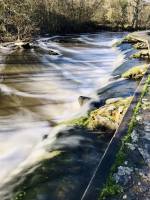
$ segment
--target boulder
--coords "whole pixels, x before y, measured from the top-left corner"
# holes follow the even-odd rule
[[[135,79],[136,80],[142,78],[145,73],[146,73],[148,66],[149,65],[140,65],[142,66],[137,66],[130,69],[126,72],[122,74],[122,78]]]
[[[149,52],[148,50],[142,50],[132,55],[132,58],[139,58],[140,60],[140,58],[144,59],[148,59],[150,57]]]
[[[82,106],[91,100],[92,98],[84,96],[80,96],[78,99],[78,101],[80,105],[81,106]]]
[[[129,34],[130,35],[128,35],[123,39],[122,43],[128,43],[135,44],[139,42],[139,40],[133,37]]]
[[[139,49],[148,49],[148,47],[146,43],[142,42],[137,42],[139,43],[134,44],[134,48]]]
[[[119,126],[125,113],[131,102],[132,98],[133,97],[127,97],[129,98],[121,99],[123,98],[118,98],[105,101],[108,103],[96,110],[91,112],[88,121],[88,128],[93,129],[93,130],[98,128],[100,127],[104,127],[107,129],[111,129],[109,130],[115,131]]]
[[[16,47],[26,49],[31,49],[32,47],[32,45],[28,42],[24,42],[20,40],[17,40],[14,44]]]
[[[106,104],[112,104],[117,102],[123,99],[124,98],[119,97],[121,98],[113,98],[106,100]]]
[[[92,115],[89,121],[88,128],[89,128],[93,130],[104,127],[113,131],[115,131],[117,128],[117,124],[108,118],[109,117],[102,116],[97,113],[97,114]]]
[[[77,126],[86,128],[91,130],[95,130],[99,129],[104,128],[112,132],[112,131],[114,132],[119,126],[129,106],[131,102],[133,97],[129,97],[125,98],[117,98],[109,99],[107,100],[105,105],[95,110],[90,112],[87,116],[78,118],[78,119],[73,120],[66,124],[69,124],[73,126]]]
[[[32,47],[30,43],[24,43],[22,46],[23,49],[31,49]]]
[[[49,54],[52,55],[59,55],[59,53],[52,50],[49,50]]]

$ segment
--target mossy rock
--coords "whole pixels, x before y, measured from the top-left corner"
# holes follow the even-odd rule
[[[78,99],[78,101],[80,105],[81,106],[82,106],[87,103],[90,102],[90,101],[92,98],[84,96],[80,96]]]
[[[73,119],[60,122],[59,125],[65,125],[67,127],[74,127],[87,128],[88,122],[88,113],[87,115],[78,117],[78,118]]]
[[[137,42],[139,43],[134,44],[134,48],[137,49],[148,49],[148,47],[146,43],[142,42]]]
[[[74,126],[84,127],[87,127],[88,123],[88,117],[80,117],[80,118],[72,120],[72,121],[66,123]]]
[[[117,47],[121,45],[124,41],[125,40],[120,40],[116,42],[111,46],[116,47]]]
[[[121,122],[123,117],[127,110],[131,102],[133,97],[128,97],[126,98],[117,98],[107,99],[104,106],[101,107],[91,112],[90,112],[88,116],[78,118],[71,121],[68,121],[66,124],[73,126],[77,126],[85,128],[92,130],[96,130],[98,129],[105,128],[109,130],[114,131],[118,128]]]
[[[113,44],[113,47],[117,47],[124,43],[130,43],[134,45],[135,44],[139,42],[138,40],[129,35],[125,36],[122,40],[120,40]]]
[[[128,43],[135,44],[139,42],[139,40],[133,37],[129,34],[130,35],[128,35],[124,38],[122,42],[124,43]]]
[[[59,53],[55,51],[51,50],[50,49],[48,53],[50,54],[48,55],[54,55],[55,56],[59,55]]]
[[[147,65],[140,65],[142,66],[137,66],[130,69],[126,72],[122,74],[122,78],[125,78],[137,80],[143,77],[143,76],[146,72],[148,67]]]
[[[113,102],[108,103],[108,99],[106,104],[102,107],[92,112],[91,112],[90,116],[88,120],[88,128],[92,129],[96,129],[100,127],[104,127],[113,131],[115,131],[119,126],[123,118],[123,117],[127,110],[131,102],[132,98],[133,97],[129,97],[124,99],[118,99],[117,97],[117,100]]]
[[[150,55],[149,56],[149,51],[147,50],[142,50],[132,55],[132,58],[138,58],[141,59],[139,58],[148,59]]]

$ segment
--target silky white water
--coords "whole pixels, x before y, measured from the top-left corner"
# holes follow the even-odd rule
[[[0,102],[0,172],[0,195],[4,192],[3,185],[27,167],[36,165],[39,160],[47,158],[45,147],[56,143],[56,135],[58,131],[55,127],[59,122],[70,119],[77,115],[82,109],[78,102],[78,96],[88,96],[96,98],[96,90],[102,87],[108,83],[114,69],[118,67],[124,60],[124,55],[116,48],[112,46],[124,34],[112,33],[101,33],[97,34],[87,34],[65,37],[61,37],[57,36],[49,38],[41,38],[36,42],[39,48],[26,51],[13,51],[11,47],[0,48]],[[58,141],[57,145],[63,146],[67,145],[77,145],[82,138],[78,137],[74,137],[64,141]],[[49,50],[56,51],[59,55],[50,55]],[[42,139],[44,135],[49,135],[46,141]]]

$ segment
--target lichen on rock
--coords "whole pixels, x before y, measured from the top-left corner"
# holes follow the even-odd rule
[[[118,168],[118,172],[114,174],[114,178],[116,182],[117,183],[121,183],[125,185],[127,185],[129,181],[131,174],[133,171],[133,169],[128,167],[123,166],[119,166]]]
[[[147,70],[148,66],[146,65],[140,65],[142,66],[137,66],[130,69],[126,72],[122,74],[122,78],[135,79],[136,80],[142,78],[145,73]]]

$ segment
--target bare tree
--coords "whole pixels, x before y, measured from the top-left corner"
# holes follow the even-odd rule
[[[135,30],[139,27],[145,28],[150,28],[149,20],[150,14],[150,3],[145,5],[144,0],[79,0],[0,0],[0,38],[5,37],[10,37],[14,39],[23,40],[29,40],[39,29],[41,34],[46,33],[59,33],[57,32],[66,33],[72,31],[86,31],[86,28],[88,28],[89,24],[96,23],[105,26],[109,25],[111,27],[120,29],[124,29],[128,27],[133,27]]]
[[[36,31],[35,24],[32,20],[30,15],[32,12],[31,4],[30,4],[28,0],[5,0],[3,1],[4,7],[4,11],[5,25],[7,32],[12,34],[14,37],[15,38],[19,40],[29,40],[31,37],[33,33],[34,30],[34,32]]]
[[[143,8],[143,2],[144,4],[143,0],[133,0],[131,1],[132,13],[133,17],[132,18],[132,27],[135,29],[137,29],[139,24],[139,22]]]

